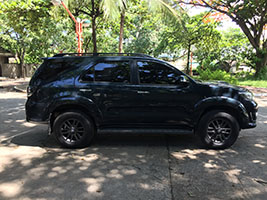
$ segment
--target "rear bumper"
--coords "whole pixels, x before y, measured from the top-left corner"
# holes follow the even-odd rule
[[[29,122],[37,124],[49,124],[49,123],[48,119],[47,121],[43,121],[43,119],[33,118],[26,117],[26,121]]]
[[[26,120],[29,122],[41,124],[48,124],[49,120],[49,116],[46,111],[47,109],[46,104],[42,103],[38,103],[33,101],[29,99],[28,99],[25,105],[26,116]]]

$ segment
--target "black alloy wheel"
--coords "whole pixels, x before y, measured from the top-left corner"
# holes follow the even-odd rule
[[[66,142],[72,143],[79,142],[82,138],[82,137],[85,133],[85,129],[83,124],[80,120],[73,118],[72,119],[68,119],[63,122],[60,129],[60,133],[63,138]]]
[[[217,145],[223,145],[227,139],[231,136],[232,130],[231,122],[224,118],[217,118],[212,120],[208,123],[208,125],[207,132],[205,140],[207,140],[207,144],[211,142]]]
[[[201,119],[198,126],[198,133],[202,142],[206,147],[214,149],[224,149],[229,147],[233,145],[237,139],[239,134],[239,125],[235,117],[228,113],[221,111],[213,111],[204,115]]]
[[[94,132],[95,132],[93,123],[91,119],[86,115],[81,112],[65,112],[56,117],[53,127],[54,133],[54,135],[59,143],[64,147],[71,148],[75,148],[88,146],[89,144],[92,140],[94,136]]]

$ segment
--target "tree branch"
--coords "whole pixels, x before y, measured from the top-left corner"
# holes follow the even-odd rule
[[[91,17],[93,17],[92,12],[90,12],[90,13],[83,10],[79,10],[77,11],[87,15]]]

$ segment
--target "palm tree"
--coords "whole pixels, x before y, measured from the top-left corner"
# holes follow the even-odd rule
[[[127,3],[131,0],[82,0],[78,1],[70,0],[64,0],[68,5],[72,7],[73,16],[78,17],[80,13],[87,15],[90,19],[92,24],[92,32],[93,52],[97,54],[97,41],[96,30],[97,28],[96,23],[96,19],[103,14],[107,18],[111,19],[115,19],[116,17],[120,16],[120,23],[119,46],[119,53],[123,52],[123,44],[124,30],[125,16],[127,8]],[[176,12],[169,4],[164,1],[168,0],[143,0],[147,2],[149,8],[150,8],[151,12],[155,12],[159,11],[171,13],[172,15],[176,16]]]
[[[119,13],[120,17],[120,24],[119,43],[119,53],[123,53],[123,46],[124,30],[125,16],[127,8],[127,0],[102,0],[101,5],[102,3],[102,8],[104,12],[105,17],[108,18],[114,19]],[[153,12],[160,11],[164,12],[168,12],[175,16],[176,16],[176,11],[167,3],[163,0],[145,0],[147,3],[152,13]]]

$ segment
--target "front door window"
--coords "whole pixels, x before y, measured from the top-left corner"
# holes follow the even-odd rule
[[[176,71],[171,68],[161,64],[154,62],[148,62],[145,61],[141,62],[137,62],[138,69],[139,73],[140,80],[140,84],[154,84],[159,85],[157,84],[164,85],[177,85],[177,79],[179,75]]]

